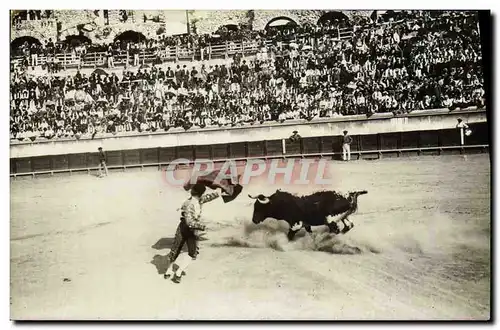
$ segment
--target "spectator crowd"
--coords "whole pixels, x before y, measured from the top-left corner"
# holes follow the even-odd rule
[[[33,141],[37,138],[93,138],[102,134],[139,133],[212,126],[227,127],[275,121],[298,120],[310,120],[348,115],[371,115],[382,112],[392,112],[396,115],[422,109],[480,107],[484,106],[484,84],[477,16],[462,12],[415,12],[389,24],[372,24],[355,29],[352,38],[341,40],[332,37],[332,27],[327,25],[271,30],[266,34],[255,31],[251,33],[273,41],[270,46],[263,46],[255,58],[237,58],[220,65],[199,64],[195,66],[186,64],[158,65],[118,73],[108,73],[100,69],[89,75],[78,72],[71,76],[48,75],[41,77],[29,77],[24,70],[13,73],[11,79],[11,107],[10,130],[12,139]],[[200,36],[187,41],[164,38],[154,41],[145,41],[146,47],[157,47],[163,44],[185,42],[201,43],[207,40]]]

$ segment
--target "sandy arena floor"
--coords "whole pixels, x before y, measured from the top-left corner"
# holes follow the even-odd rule
[[[166,264],[165,260],[179,217],[177,210],[188,194],[181,189],[167,186],[160,172],[153,169],[111,173],[109,177],[101,179],[84,174],[38,178],[17,178],[11,182],[11,318],[16,319],[322,319],[338,320],[385,319],[442,319],[451,320],[488,319],[490,313],[490,171],[489,155],[470,155],[465,159],[460,156],[423,157],[331,163],[335,190],[367,189],[369,193],[359,198],[359,212],[350,218],[356,227],[344,237],[331,238],[322,227],[315,228],[313,237],[300,232],[295,242],[286,242],[286,226],[271,219],[258,226],[251,224],[252,202],[247,193],[271,193],[276,187],[255,184],[247,186],[240,197],[227,205],[219,199],[205,206],[204,215],[210,226],[198,260],[191,265],[181,284],[174,284],[161,276]],[[307,193],[315,188],[294,186],[283,190]],[[350,254],[353,246],[362,249],[362,254]]]

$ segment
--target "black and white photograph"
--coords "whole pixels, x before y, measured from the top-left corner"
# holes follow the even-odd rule
[[[492,14],[489,10],[433,9],[335,9],[334,1],[325,9],[219,9],[36,9],[47,5],[41,2],[28,9],[9,9],[9,164],[9,281],[11,321],[389,321],[490,321],[492,317],[492,92]]]

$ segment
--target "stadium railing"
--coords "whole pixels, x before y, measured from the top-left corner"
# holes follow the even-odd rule
[[[206,47],[199,47],[188,49],[186,47],[170,46],[160,48],[160,57],[163,62],[168,61],[193,60],[203,60],[215,58],[228,58],[238,53],[244,56],[254,55],[258,52],[259,48],[258,44],[254,41],[227,41],[222,44],[209,45]],[[64,69],[78,67],[89,67],[93,68],[106,66],[107,60],[106,52],[92,52],[87,54],[81,59],[70,53],[60,53],[50,57],[39,55],[36,64],[38,66],[43,65],[54,58]],[[373,24],[355,25],[351,27],[337,28],[336,33],[329,33],[331,38],[338,41],[352,38],[356,31],[374,28]],[[119,54],[114,56],[114,64],[127,66],[132,63],[133,57],[125,51],[120,51]],[[141,65],[153,62],[156,58],[154,50],[142,50],[139,56],[139,61]],[[388,27],[401,22],[412,23],[416,20],[409,20],[391,21],[387,22],[377,23],[377,27]],[[11,63],[13,66],[18,65],[23,58],[22,56],[16,56],[11,58]],[[40,21],[29,21],[24,25],[40,24]],[[274,42],[266,39],[265,43],[267,47]],[[54,20],[48,20],[46,24],[54,24]],[[465,17],[449,17],[452,19],[461,19]],[[432,21],[442,19],[440,18],[431,18]],[[288,44],[287,41],[282,44]]]
[[[217,58],[222,58],[226,59],[239,53],[245,56],[253,55],[257,53],[259,48],[255,42],[246,41],[236,43],[226,42],[225,44],[211,45],[201,48],[189,49],[185,47],[173,46],[163,47],[159,49],[159,58],[164,62],[174,62],[186,60],[192,61],[199,60],[209,60]],[[54,61],[60,65],[63,69],[79,67],[84,68],[107,67],[107,52],[91,52],[82,57],[69,53],[60,53],[53,56],[38,56],[36,61],[35,66],[45,65]],[[134,57],[126,51],[120,51],[113,58],[114,66],[132,66]],[[139,65],[149,64],[155,61],[157,57],[156,51],[148,50],[142,50],[139,54]],[[18,56],[13,58],[11,62],[15,66],[19,65],[24,58]],[[31,65],[31,58],[29,60]]]
[[[205,47],[198,47],[189,49],[182,46],[164,46],[159,48],[159,56],[162,62],[188,60],[192,61],[199,60],[209,60],[217,58],[222,58],[226,59],[239,53],[243,56],[255,55],[261,48],[257,41],[226,41],[225,43],[219,44],[210,44]],[[35,66],[40,66],[55,61],[64,69],[78,67],[88,67],[93,68],[107,66],[107,52],[90,52],[81,57],[72,53],[57,53],[52,56],[38,55],[36,61]],[[123,65],[127,66],[133,64],[133,56],[126,51],[121,50],[113,57],[114,65]],[[141,50],[139,54],[139,62],[142,66],[147,63],[152,63],[157,58],[156,51],[148,49],[146,50]],[[347,39],[352,37],[354,28],[343,28],[338,30],[331,37],[336,40]],[[24,57],[22,56],[16,56],[11,59],[12,65],[19,65]],[[269,46],[274,42],[270,40],[265,40],[265,46]],[[295,40],[281,42],[283,45],[287,45]],[[31,65],[31,57],[29,60]]]

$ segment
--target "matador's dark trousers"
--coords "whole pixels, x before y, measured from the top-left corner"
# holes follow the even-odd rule
[[[188,254],[192,259],[196,259],[196,258],[199,253],[198,240],[192,229],[189,228],[185,223],[181,221],[178,226],[176,232],[171,250],[168,256],[170,262],[175,262],[179,255],[182,251],[184,244],[187,244],[188,250]]]

